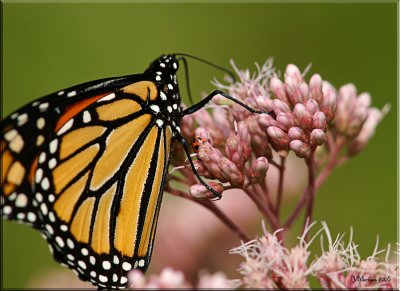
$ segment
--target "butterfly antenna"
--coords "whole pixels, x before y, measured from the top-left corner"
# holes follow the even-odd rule
[[[184,66],[186,82],[186,86],[189,99],[189,100],[192,106],[194,104],[193,99],[191,94],[189,78],[189,70],[186,58],[182,57],[181,57],[176,59],[179,60],[177,61],[182,60]]]
[[[235,74],[231,71],[225,68],[215,64],[206,60],[189,54],[183,53],[177,53],[174,55],[179,56],[181,56],[191,58],[195,60],[199,61],[208,65],[222,71],[226,73],[231,77],[234,82],[236,82]]]

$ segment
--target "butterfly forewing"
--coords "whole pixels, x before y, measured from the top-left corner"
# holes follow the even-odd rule
[[[2,122],[2,214],[8,218],[31,223],[43,233],[56,260],[74,270],[81,278],[103,288],[122,288],[127,286],[127,273],[134,267],[146,272],[150,260],[173,136],[179,131],[180,99],[175,75],[177,67],[175,58],[162,57],[154,62],[144,74],[104,80],[82,84],[45,97],[25,107],[17,113]]]

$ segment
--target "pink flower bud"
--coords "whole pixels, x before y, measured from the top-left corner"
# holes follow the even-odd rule
[[[328,123],[334,118],[336,111],[336,106],[337,104],[336,99],[337,101],[336,93],[332,91],[330,93],[324,94],[323,99],[320,105],[320,110],[324,113]]]
[[[361,129],[362,125],[366,119],[368,115],[368,109],[364,107],[358,107],[356,108],[355,108],[350,120],[348,122],[346,130],[346,135],[349,137],[353,137],[357,135]]]
[[[295,125],[295,121],[293,117],[286,113],[282,112],[277,115],[276,120],[278,123],[278,127],[286,131],[287,131],[292,127]]]
[[[349,83],[349,84],[344,85],[339,88],[339,99],[342,103],[342,101],[346,102],[350,101],[351,102],[355,102],[356,100],[357,94],[357,90],[354,84]]]
[[[336,89],[327,81],[323,81],[322,84],[322,89],[323,95],[326,95],[332,92],[336,94]]]
[[[281,151],[279,150],[287,151],[289,148],[289,136],[284,131],[277,127],[271,126],[272,127],[268,127],[267,132],[270,139],[270,141],[272,145],[276,151]]]
[[[362,150],[368,143],[371,137],[375,134],[375,130],[377,126],[384,116],[386,115],[390,108],[390,107],[387,103],[381,111],[376,108],[370,108],[368,112],[368,116],[363,125],[361,130],[355,139],[350,143],[349,147],[350,153],[354,155]]]
[[[293,64],[288,64],[285,71],[285,82],[287,77],[291,77],[295,83],[300,84],[303,80],[302,74],[301,73],[297,66]],[[298,86],[297,84],[296,88]]]
[[[312,121],[313,123],[313,119],[311,114],[306,108],[303,104],[299,103],[297,104],[296,104],[293,110],[293,112],[297,119],[299,123],[300,127],[305,129],[312,130],[313,126]]]
[[[369,93],[363,93],[359,95],[357,99],[357,108],[358,106],[362,107],[369,108],[371,104],[371,97]]]
[[[270,115],[266,114],[261,114],[258,121],[260,125],[262,128],[266,129],[271,126],[278,126],[278,122]]]
[[[269,167],[269,164],[267,158],[263,157],[260,157],[258,158],[252,162],[251,169],[254,174],[254,177],[257,178],[261,177],[264,178]]]
[[[303,142],[299,140],[294,140],[290,142],[290,149],[294,151],[297,156],[301,158],[309,157],[309,156],[311,152],[310,146],[306,143]]]
[[[323,94],[322,93],[322,79],[320,75],[318,74],[314,74],[311,78],[309,82],[310,97],[315,100],[319,104],[321,103]]]
[[[299,86],[300,83],[295,81],[295,79],[289,76],[287,77],[285,77],[285,88],[288,98],[292,104],[294,104],[296,103],[294,98],[295,92]]]
[[[319,111],[319,106],[317,102],[313,99],[309,99],[306,104],[305,104],[308,111],[312,114],[313,114],[318,111]]]
[[[237,132],[239,137],[241,141],[247,144],[250,144],[251,137],[249,131],[249,127],[248,129],[247,123],[240,121],[237,126],[238,127]]]
[[[256,101],[257,105],[262,111],[269,112],[273,110],[273,101],[269,98],[264,96],[260,96],[256,98]]]
[[[325,135],[324,131],[320,129],[315,129],[311,132],[310,137],[311,145],[316,146],[322,145],[325,141],[326,138]]]
[[[221,170],[221,172],[224,178],[230,182],[233,186],[238,187],[242,186],[244,182],[244,176],[242,173],[234,163],[228,159],[224,157],[219,161],[219,166]]]
[[[288,99],[285,92],[285,88],[284,85],[281,80],[274,76],[274,77],[271,78],[270,83],[270,88],[272,92],[276,97],[282,101],[287,103],[288,101]]]
[[[214,179],[215,177],[209,172],[204,164],[201,160],[193,160],[193,164],[194,164],[196,170],[200,176],[204,176],[206,178],[210,179]]]
[[[214,193],[213,193],[207,189],[204,185],[200,184],[195,184],[190,187],[189,191],[192,196],[199,199],[203,199],[205,198],[209,199],[213,199],[217,198]],[[213,182],[211,182],[207,184],[213,188],[217,193],[222,193],[224,189],[223,188],[222,184]]]
[[[281,112],[291,112],[290,108],[289,108],[288,104],[278,99],[274,99],[273,101],[274,105],[274,110],[275,114],[279,114]]]
[[[313,117],[313,124],[314,128],[320,129],[324,131],[328,130],[327,129],[327,126],[325,114],[323,112],[319,111],[315,113]]]
[[[247,152],[245,154],[244,151],[248,149],[244,149],[243,144],[240,139],[238,135],[233,134],[227,138],[225,145],[225,151],[228,158],[230,160],[236,164],[240,169],[243,168],[244,164],[248,157],[246,156]]]
[[[215,178],[220,180],[221,182],[225,182],[227,181],[223,181],[223,179],[219,166],[219,162],[222,157],[223,157],[220,151],[207,142],[203,143],[199,150],[197,154],[198,158],[202,161],[207,169]]]
[[[308,85],[304,82],[302,82],[297,89],[296,88],[291,99],[292,104],[301,103],[305,104],[309,98],[309,92]]]
[[[291,141],[296,139],[305,142],[309,141],[308,140],[306,135],[302,129],[298,127],[293,127],[289,129],[288,134],[289,137]]]

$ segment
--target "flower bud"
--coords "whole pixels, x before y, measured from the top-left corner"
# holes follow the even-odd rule
[[[297,89],[295,89],[294,93],[291,99],[292,104],[300,103],[305,104],[309,98],[309,92],[308,85],[304,82],[302,82]]]
[[[236,187],[240,187],[243,185],[244,181],[244,176],[242,173],[234,163],[228,159],[224,157],[219,161],[219,166],[221,170],[221,172],[224,178],[229,181],[232,185]]]
[[[327,126],[325,114],[323,112],[319,111],[315,113],[313,117],[313,124],[314,128],[320,129],[324,131],[328,130],[327,129]]]
[[[310,97],[316,101],[319,105],[321,103],[323,94],[322,93],[322,79],[320,75],[318,74],[314,74],[311,78],[309,82]]]
[[[289,136],[284,131],[277,127],[271,126],[272,127],[268,127],[267,132],[270,139],[270,141],[275,150],[278,151],[282,150],[287,151],[289,148]]]
[[[295,121],[293,117],[286,113],[282,112],[277,115],[276,120],[278,123],[278,127],[284,130],[284,131],[288,131],[289,129],[290,128],[295,125]]]
[[[274,77],[271,78],[270,83],[270,88],[273,94],[280,100],[284,102],[288,103],[288,99],[285,92],[285,88],[284,85],[281,80],[274,76]]]
[[[247,125],[247,123],[241,121],[241,122],[238,123],[237,128],[237,133],[241,141],[247,144],[250,144],[251,138],[249,131],[249,129]]]
[[[309,99],[306,104],[305,104],[308,111],[312,114],[313,114],[318,111],[319,111],[319,106],[317,102],[313,99]]]
[[[313,126],[312,121],[313,123],[313,119],[311,114],[306,108],[303,104],[299,103],[297,104],[296,104],[293,110],[293,112],[297,119],[299,123],[300,127],[305,129],[312,130]]]
[[[239,136],[238,136],[234,134],[230,135],[226,141],[225,148],[226,156],[240,168],[244,166],[245,161],[245,157],[243,153],[243,148],[242,143],[240,140]]]
[[[325,141],[325,134],[323,130],[319,129],[315,129],[311,132],[310,137],[311,145],[315,147],[316,146],[322,145]]]
[[[258,121],[261,127],[265,129],[266,129],[271,126],[278,126],[278,122],[270,115],[266,114],[261,114],[259,117]]]
[[[286,82],[286,78],[290,77],[293,81],[297,84],[296,87],[303,81],[303,77],[299,69],[296,65],[292,64],[288,64],[285,71],[285,84]]]
[[[336,106],[337,104],[336,99],[337,101],[336,93],[332,91],[330,93],[324,94],[322,102],[320,105],[320,109],[325,115],[328,124],[334,117],[336,112]]]
[[[275,114],[279,114],[281,112],[291,112],[290,108],[289,108],[288,104],[278,99],[274,99],[273,101],[274,105],[274,110]]]
[[[354,84],[350,83],[344,85],[339,88],[339,98],[340,102],[355,102],[356,100],[357,94],[357,90]]]
[[[273,110],[273,101],[269,98],[264,96],[260,96],[256,98],[256,101],[257,105],[262,111],[269,112]]]
[[[210,143],[206,142],[202,144],[202,145],[199,149],[197,156],[204,164],[204,165],[209,172],[217,179],[218,179],[222,182],[226,182],[227,181],[223,181],[223,179],[219,166],[219,162],[222,157],[222,155],[220,151],[212,146]]]
[[[298,127],[293,127],[289,129],[288,134],[290,140],[297,140],[295,139],[305,142],[309,141],[308,140],[306,135],[302,129]]]
[[[365,93],[360,94],[357,99],[357,108],[358,106],[362,107],[369,108],[371,104],[371,98],[370,94],[365,92]]]
[[[346,130],[346,135],[349,137],[353,137],[357,135],[361,129],[362,125],[366,119],[368,115],[368,109],[364,107],[358,107],[356,108],[355,108],[350,120],[348,122]]]
[[[204,164],[201,160],[193,160],[193,163],[196,170],[200,176],[204,176],[206,178],[210,179],[214,179],[215,177],[209,172]]]
[[[377,126],[382,119],[387,113],[390,109],[390,107],[387,103],[381,111],[376,108],[370,108],[368,112],[368,116],[363,125],[361,130],[354,140],[350,143],[349,148],[349,152],[353,155],[361,151],[368,143],[371,137],[375,134],[375,130]]]
[[[327,81],[323,81],[322,84],[322,91],[324,96],[329,94],[333,92],[334,93],[336,94],[336,89]]]
[[[309,156],[311,152],[310,146],[306,143],[301,142],[303,141],[298,140],[294,140],[290,142],[290,149],[294,151],[296,155],[297,156],[301,158],[309,157]]]
[[[203,198],[213,199],[217,198],[217,196],[206,188],[204,185],[200,184],[195,184],[190,187],[189,191],[192,196],[199,199],[205,199]],[[209,185],[212,188],[218,193],[222,193],[224,189],[223,188],[222,184],[213,182],[210,182]]]
[[[261,177],[264,178],[269,167],[269,164],[267,158],[263,157],[260,157],[258,158],[252,162],[251,169],[254,174],[254,177],[257,178]]]

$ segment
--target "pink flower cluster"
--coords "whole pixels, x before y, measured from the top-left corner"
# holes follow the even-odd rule
[[[333,119],[336,109],[336,94],[334,89],[317,74],[313,75],[307,85],[302,75],[297,67],[293,65],[287,65],[284,82],[275,76],[270,81],[270,89],[276,99],[271,99],[266,96],[261,96],[257,97],[257,103],[262,110],[269,111],[273,111],[275,116],[264,115],[259,118],[259,123],[262,128],[267,131],[272,147],[281,155],[286,156],[289,150],[293,150],[300,158],[309,157],[312,151],[318,146],[323,144],[326,138],[325,133],[328,127],[328,123]]]
[[[201,289],[222,288],[226,289],[232,287],[232,283],[228,280],[224,274],[220,272],[214,274],[210,274],[206,272],[200,272],[199,278],[196,286],[192,286],[185,278],[184,274],[181,272],[168,267],[163,269],[159,275],[152,275],[145,277],[141,271],[137,270],[132,270],[129,274],[129,280],[132,284],[132,289],[183,289]]]
[[[352,231],[348,243],[343,242],[344,235],[338,235],[334,242],[332,238],[326,223],[322,222],[322,227],[308,243],[304,238],[314,224],[308,227],[301,238],[299,244],[290,249],[282,245],[275,234],[265,233],[262,237],[243,244],[231,250],[231,254],[237,254],[245,258],[238,270],[243,278],[236,280],[236,287],[278,289],[310,289],[310,277],[315,277],[320,282],[320,286],[325,289],[361,289],[365,288],[384,289],[393,289],[399,286],[399,266],[389,262],[390,244],[384,262],[378,262],[377,256],[380,252],[375,249],[373,255],[364,260],[360,259],[356,244],[352,240]],[[310,262],[310,252],[308,248],[312,242],[323,230],[325,235],[320,234],[321,242],[325,236],[328,241],[328,250],[321,249],[323,253]]]
[[[182,133],[190,140],[202,140],[196,155],[195,166],[200,175],[208,179],[217,180],[212,186],[218,191],[231,188],[244,188],[249,185],[262,182],[270,165],[274,158],[273,152],[285,158],[291,150],[300,158],[310,159],[317,147],[326,144],[325,153],[346,148],[348,157],[357,153],[364,148],[374,133],[377,125],[390,108],[386,105],[383,110],[371,107],[371,96],[367,93],[358,94],[354,85],[348,83],[337,90],[318,74],[312,75],[308,83],[298,68],[292,64],[287,66],[282,81],[278,76],[270,61],[268,61],[251,76],[249,70],[241,71],[234,66],[236,73],[239,77],[238,81],[228,80],[228,86],[215,81],[216,86],[255,109],[272,114],[253,114],[237,104],[220,96],[216,96],[213,101],[217,105],[209,105],[210,110],[201,110],[184,118],[182,122]],[[191,186],[190,193],[196,197],[211,197],[205,187],[199,183]]]

